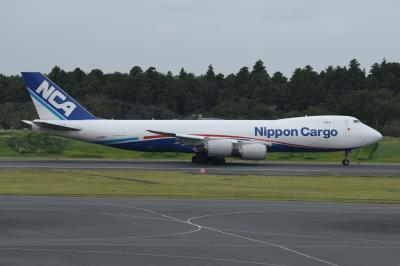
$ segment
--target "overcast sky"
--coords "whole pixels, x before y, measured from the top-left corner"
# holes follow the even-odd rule
[[[145,69],[152,65],[162,72],[172,71],[176,74],[181,67],[196,74],[205,73],[208,65],[212,64],[216,72],[235,73],[243,66],[252,66],[257,59],[263,60],[269,72],[280,71],[289,76],[295,69],[309,64],[319,71],[330,65],[347,65],[352,58],[356,58],[367,71],[372,64],[385,58],[389,61],[400,61],[400,1],[392,0],[339,0],[332,1],[326,0],[246,0],[239,1],[229,0],[154,0],[132,1],[36,0],[4,0],[0,7],[0,73],[10,75],[25,71],[49,72],[53,66],[57,65],[66,70],[72,70],[77,67],[87,71],[97,67],[105,72],[128,72],[135,64]]]

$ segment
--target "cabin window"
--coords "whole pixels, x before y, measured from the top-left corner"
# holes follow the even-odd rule
[[[354,123],[359,123],[361,121],[359,120],[354,120]]]

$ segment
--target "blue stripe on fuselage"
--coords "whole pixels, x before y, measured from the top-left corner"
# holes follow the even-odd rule
[[[193,153],[193,147],[188,145],[178,144],[176,138],[165,138],[161,139],[158,139],[139,141],[119,143],[111,144],[110,146],[119,148],[123,149],[140,151],[159,152],[178,152]]]
[[[108,140],[96,141],[95,143],[107,145],[111,144],[122,143],[122,142],[125,143],[133,141],[136,141],[140,138],[136,137],[129,137],[131,138],[126,138],[114,139]]]
[[[193,153],[193,147],[188,145],[178,144],[176,138],[162,138],[158,139],[135,141],[129,141],[127,138],[124,143],[121,139],[105,141],[96,143],[105,145],[109,145],[113,147],[129,150],[141,151],[156,152],[178,152]],[[311,147],[303,147],[293,146],[289,144],[279,144],[275,143],[267,150],[270,152],[319,152],[336,151],[342,149],[313,148]]]

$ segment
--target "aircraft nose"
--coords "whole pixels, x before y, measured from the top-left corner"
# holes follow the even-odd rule
[[[375,130],[375,131],[377,135],[377,141],[380,141],[383,137],[381,133]]]
[[[372,141],[372,143],[374,143],[380,141],[382,138],[383,137],[381,133],[376,130],[372,128],[370,128],[370,132],[369,134]]]

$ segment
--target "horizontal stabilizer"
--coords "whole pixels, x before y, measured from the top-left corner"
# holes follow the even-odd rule
[[[32,126],[33,122],[29,120],[21,120],[21,122],[23,122],[25,124]]]
[[[55,123],[47,121],[46,122],[42,121],[38,121],[34,120],[36,121],[32,121],[32,123],[40,128],[51,130],[62,131],[79,131],[82,129],[80,128],[68,125]]]

